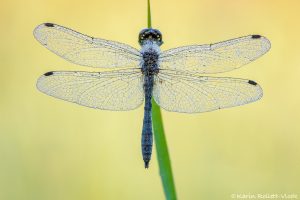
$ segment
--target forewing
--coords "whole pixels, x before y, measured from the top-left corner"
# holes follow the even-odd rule
[[[128,45],[112,41],[90,37],[82,34],[70,29],[55,24],[49,23],[45,23],[36,27],[34,31],[34,35],[37,40],[43,45],[51,51],[65,59],[73,63],[85,66],[94,67],[106,68],[121,67],[138,67],[140,60],[140,54],[138,50]]]
[[[258,35],[250,35],[248,36],[242,37],[221,42],[213,44],[184,46],[172,49],[163,52],[160,57],[160,68],[165,69],[171,69],[192,71],[205,74],[226,72],[240,67],[250,62],[255,60],[264,54],[270,49],[271,45],[268,39],[262,36]]]
[[[163,108],[168,111],[187,113],[197,113],[211,111],[219,109],[237,106],[253,102],[261,98],[263,94],[261,87],[255,82],[250,80],[231,78],[197,76],[190,74],[181,74],[167,70],[161,71],[155,77],[155,81],[153,95],[156,102]]]
[[[119,70],[107,72],[85,72],[81,71],[75,72],[65,71],[47,72],[38,79],[37,83],[37,87],[41,92],[54,97],[88,107],[107,110],[113,110],[122,111],[134,109],[141,105],[143,102],[144,97],[143,92],[142,75],[139,69],[130,69],[125,70]]]

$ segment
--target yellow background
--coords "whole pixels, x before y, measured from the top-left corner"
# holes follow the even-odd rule
[[[143,168],[140,146],[143,108],[128,112],[113,112],[90,109],[49,97],[39,92],[35,86],[37,78],[45,72],[55,70],[90,70],[67,62],[47,50],[34,39],[32,32],[36,25],[45,22],[53,22],[92,36],[123,42],[138,48],[137,37],[140,30],[146,26],[146,0],[98,0],[94,1],[58,0],[39,1],[35,0],[1,0],[0,5],[0,185],[0,200],[57,200],[164,199],[157,163],[155,149],[148,171]],[[220,75],[254,79],[264,88],[264,97],[259,101],[248,105],[208,113],[192,115],[164,112],[163,116],[178,196],[181,199],[231,199],[231,193],[296,193],[300,199],[300,147],[299,142],[300,92],[300,61],[299,57],[300,35],[300,1],[252,0],[201,1],[197,0],[152,0],[152,19],[153,27],[162,30],[164,42],[162,50],[189,44],[199,44],[216,42],[250,34],[262,34],[271,40],[272,48],[268,53],[258,60],[240,69]]]

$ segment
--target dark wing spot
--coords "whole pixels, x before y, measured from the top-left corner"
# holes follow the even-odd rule
[[[261,38],[261,35],[252,35],[252,39],[257,39]]]
[[[48,27],[54,27],[54,24],[52,23],[45,23],[44,25]]]
[[[252,85],[256,85],[258,84],[254,81],[250,80],[247,82]]]
[[[53,72],[48,72],[43,75],[45,76],[49,76],[53,75]]]

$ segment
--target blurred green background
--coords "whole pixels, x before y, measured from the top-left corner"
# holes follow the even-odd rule
[[[0,0],[0,92],[0,200],[48,200],[151,199],[164,199],[157,163],[155,149],[149,170],[144,170],[140,147],[143,108],[128,112],[115,112],[95,110],[52,98],[41,93],[36,89],[35,84],[38,77],[45,72],[55,70],[88,70],[90,69],[71,64],[48,51],[34,39],[32,32],[36,25],[45,22],[53,22],[92,36],[123,42],[138,48],[137,37],[140,30],[147,26],[146,0],[99,0],[95,1],[53,0],[44,1],[32,0]],[[230,194],[235,193],[295,193],[300,195],[300,148],[299,141],[300,93],[299,89],[300,63],[299,54],[300,38],[300,1],[258,0],[233,1],[195,0],[176,1],[166,0],[152,0],[152,26],[161,30],[164,40],[163,50],[187,44],[199,44],[216,42],[250,34],[261,34],[270,39],[272,46],[271,51],[258,60],[240,69],[218,75],[254,79],[264,88],[264,97],[258,102],[243,106],[207,113],[193,115],[163,112],[163,116],[178,196],[181,199],[231,199]]]

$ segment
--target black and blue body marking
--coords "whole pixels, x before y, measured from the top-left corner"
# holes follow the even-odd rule
[[[145,29],[140,32],[139,38],[139,42],[142,47],[141,51],[142,55],[141,70],[144,76],[144,82],[143,87],[145,96],[144,117],[143,121],[142,138],[141,142],[143,159],[144,160],[145,168],[148,168],[151,157],[153,144],[152,116],[152,97],[154,82],[154,76],[159,73],[159,51],[160,53],[159,47],[162,43],[162,39],[161,34],[158,30],[154,29]]]

